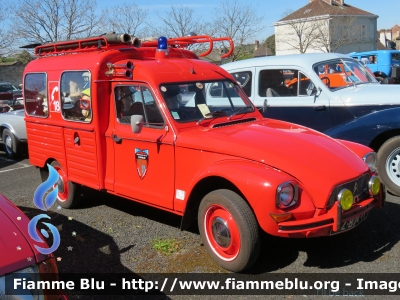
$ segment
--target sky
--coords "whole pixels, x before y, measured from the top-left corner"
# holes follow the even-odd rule
[[[121,5],[124,3],[134,3],[141,8],[148,9],[151,22],[157,22],[156,11],[161,12],[164,10],[168,11],[171,6],[186,6],[197,12],[206,21],[211,19],[211,13],[217,10],[220,0],[203,0],[199,1],[179,0],[170,0],[166,1],[160,0],[97,0],[98,5],[98,9],[109,8],[115,5]],[[258,39],[263,40],[274,33],[273,23],[284,17],[285,12],[289,9],[296,10],[306,5],[310,0],[236,0],[241,4],[246,4],[250,3],[264,19],[263,24],[265,29]],[[377,15],[380,17],[377,20],[377,26],[378,30],[391,28],[396,24],[400,24],[400,14],[398,10],[398,0],[386,0],[382,1],[362,0],[344,0],[347,4]]]

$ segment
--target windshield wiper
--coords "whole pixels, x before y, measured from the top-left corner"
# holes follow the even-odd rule
[[[199,125],[203,120],[208,119],[216,118],[222,116],[226,116],[226,113],[223,111],[217,111],[219,110],[215,111],[205,114],[203,118],[199,119],[196,124]]]
[[[229,121],[231,118],[239,113],[246,108],[251,108],[251,106],[245,106],[243,107],[242,107],[233,112],[228,118]]]

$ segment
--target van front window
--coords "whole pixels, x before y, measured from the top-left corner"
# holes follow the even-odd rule
[[[233,114],[252,112],[254,108],[250,101],[237,84],[230,81],[198,81],[196,82],[184,83],[164,84],[160,85],[160,91],[165,101],[172,118],[178,122],[191,122],[200,120],[206,118],[213,118],[217,116],[229,116]]]

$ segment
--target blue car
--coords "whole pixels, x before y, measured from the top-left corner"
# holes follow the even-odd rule
[[[379,81],[385,82],[384,79],[388,79],[392,78],[396,83],[400,83],[400,50],[373,50],[375,51],[359,52],[353,52],[348,55],[359,60],[365,64],[374,74]]]
[[[262,57],[244,60],[225,64],[221,66],[233,76],[256,106],[262,110],[265,117],[282,120],[303,125],[322,132],[334,138],[356,142],[370,147],[377,152],[377,169],[382,181],[393,194],[400,195],[400,85],[392,84],[380,84],[369,70],[359,61],[345,54],[329,53],[315,53],[311,54],[302,54]],[[324,161],[316,161],[317,164],[324,164]],[[293,149],[293,155],[296,156],[296,149]]]

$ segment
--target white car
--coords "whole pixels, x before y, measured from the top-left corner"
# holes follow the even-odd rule
[[[24,119],[24,109],[19,109],[13,110],[7,106],[0,109],[0,142],[2,142],[4,146],[4,150],[6,154],[9,158],[15,158],[23,153],[27,146],[27,138],[26,127]]]
[[[318,53],[262,57],[234,62],[222,65],[240,84],[249,97],[257,107],[262,108],[264,117],[279,119],[307,126],[322,132],[334,138],[352,141],[366,145],[377,151],[378,159],[377,169],[382,181],[393,194],[400,195],[400,85],[382,85],[374,78],[373,74],[358,61],[344,54],[330,53]],[[314,162],[322,164],[325,162]]]

